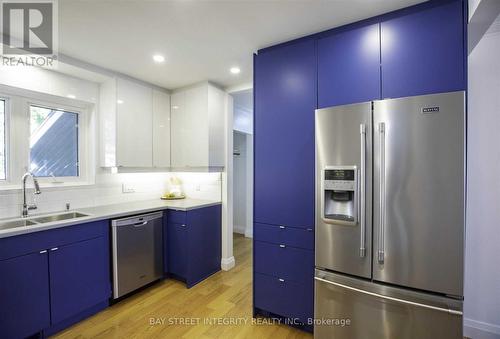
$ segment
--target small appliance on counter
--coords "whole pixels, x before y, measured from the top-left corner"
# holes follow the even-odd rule
[[[187,196],[183,193],[182,188],[182,182],[179,178],[174,176],[170,178],[170,183],[168,192],[164,194],[161,198],[163,200],[174,200],[183,199]]]

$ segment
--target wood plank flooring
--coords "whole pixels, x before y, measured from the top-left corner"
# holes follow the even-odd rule
[[[184,284],[170,279],[156,284],[122,301],[58,334],[52,338],[72,338],[165,338],[271,338],[275,339],[288,338],[312,338],[311,334],[284,325],[267,323],[259,324],[252,322],[252,240],[236,234],[234,240],[234,254],[237,266],[228,272],[221,271],[191,289],[187,289]],[[267,321],[264,317],[259,321]]]

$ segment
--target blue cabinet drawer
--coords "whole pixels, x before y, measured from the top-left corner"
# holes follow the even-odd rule
[[[168,210],[167,213],[167,220],[169,223],[186,224],[187,222],[187,213],[186,211]]]
[[[254,243],[255,249],[254,262],[255,272],[266,274],[289,280],[310,284],[312,285],[314,272],[314,251],[291,247],[283,244],[273,244],[264,242],[256,241]]]
[[[297,319],[302,323],[307,324],[308,320],[313,317],[313,287],[309,284],[303,284],[281,278],[256,273],[254,274],[255,302],[255,307],[288,318]]]
[[[313,250],[314,248],[314,232],[312,228],[305,229],[303,228],[296,228],[285,226],[270,225],[266,224],[255,223],[254,230],[254,240],[282,244],[289,246]]]
[[[2,260],[32,253],[51,248],[73,243],[98,237],[107,236],[109,225],[109,220],[98,221],[63,227],[55,229],[36,232],[15,236],[0,239],[0,260]]]

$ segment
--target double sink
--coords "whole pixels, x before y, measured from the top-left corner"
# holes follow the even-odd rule
[[[51,215],[38,217],[27,219],[16,219],[5,221],[4,222],[0,221],[0,230],[10,229],[14,228],[32,226],[53,222],[67,220],[75,219],[89,216],[90,215],[78,212],[66,212],[64,213]]]

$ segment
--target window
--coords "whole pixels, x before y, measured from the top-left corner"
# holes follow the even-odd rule
[[[29,109],[30,119],[30,162],[29,167],[31,172],[38,177],[79,177],[78,122],[79,117],[77,113],[52,108],[30,105]]]
[[[5,104],[5,100],[0,100],[0,180],[5,180],[6,178],[6,141],[5,134],[6,129]]]
[[[0,190],[18,189],[21,185],[21,178],[25,172],[30,171],[37,177],[42,187],[61,187],[87,185],[95,184],[95,146],[94,139],[95,133],[94,104],[19,88],[9,88],[0,84]]]

